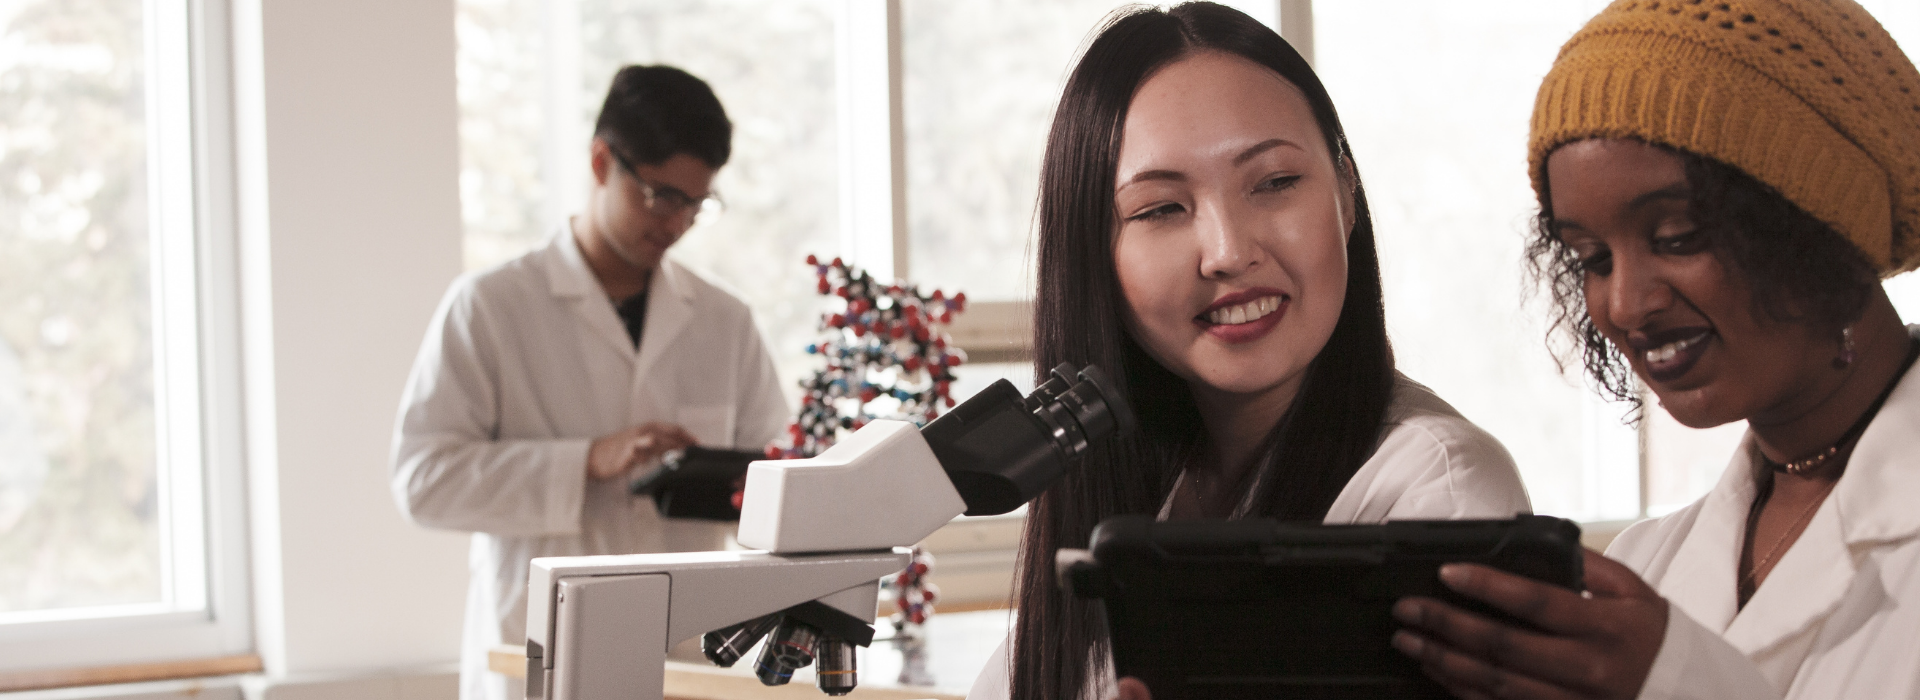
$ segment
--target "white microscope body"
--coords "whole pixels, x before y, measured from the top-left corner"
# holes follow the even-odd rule
[[[1048,382],[1024,399],[1004,379],[921,430],[906,422],[876,420],[812,459],[755,462],[749,467],[737,540],[756,551],[709,552],[541,558],[532,560],[528,598],[527,697],[545,700],[661,699],[666,654],[673,645],[702,635],[708,657],[729,665],[771,631],[772,635],[755,667],[763,682],[778,683],[819,656],[819,687],[831,695],[845,694],[855,686],[852,646],[870,643],[880,578],[906,568],[911,546],[958,515],[1008,512],[1042,491],[1092,442],[1133,427],[1131,411],[1096,367],[1077,373],[1064,364]]]

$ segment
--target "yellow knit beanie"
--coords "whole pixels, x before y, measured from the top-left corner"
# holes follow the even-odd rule
[[[1885,277],[1920,266],[1920,74],[1884,29],[1851,0],[1617,0],[1566,42],[1540,90],[1531,122],[1530,173],[1537,196],[1546,204],[1545,161],[1559,145],[1588,138],[1634,138],[1706,156],[1733,166],[1768,185],[1857,245]]]

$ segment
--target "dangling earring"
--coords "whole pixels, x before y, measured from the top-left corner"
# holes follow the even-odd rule
[[[1856,356],[1851,326],[1846,326],[1841,333],[1841,351],[1832,364],[1835,369],[1847,369],[1854,361]]]

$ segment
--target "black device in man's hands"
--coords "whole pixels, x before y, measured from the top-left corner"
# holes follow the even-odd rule
[[[677,456],[669,455],[656,467],[641,474],[630,483],[630,492],[635,495],[651,494],[661,515],[670,518],[739,521],[741,510],[735,505],[734,496],[739,493],[750,462],[766,458],[759,452],[690,446]]]
[[[1267,520],[1156,522],[1145,516],[1123,516],[1103,521],[1092,534],[1090,555],[1062,555],[1064,581],[1080,598],[1095,599],[1106,624],[1118,676],[1143,680],[1156,700],[1203,698],[1423,699],[1451,697],[1412,661],[1389,646],[1398,627],[1390,608],[1404,596],[1430,596],[1495,619],[1515,620],[1483,604],[1454,594],[1438,580],[1438,567],[1449,562],[1479,563],[1576,590],[1584,588],[1579,526],[1564,519],[1526,515],[1509,520],[1398,521],[1377,525],[1327,525]]]

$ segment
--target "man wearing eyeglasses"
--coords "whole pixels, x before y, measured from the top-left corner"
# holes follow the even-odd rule
[[[461,675],[463,699],[520,698],[525,689],[487,670],[487,651],[498,644],[523,645],[528,562],[535,557],[720,549],[727,526],[662,519],[650,498],[632,498],[625,488],[634,471],[656,463],[663,453],[693,444],[760,450],[778,435],[791,415],[750,312],[740,300],[664,255],[695,223],[720,213],[712,180],[730,156],[731,124],[707,84],[677,68],[629,65],[614,77],[590,146],[592,180],[585,208],[558,229],[543,247],[499,266],[455,281],[430,327],[402,402],[393,460],[392,489],[404,512],[421,525],[474,532]]]

